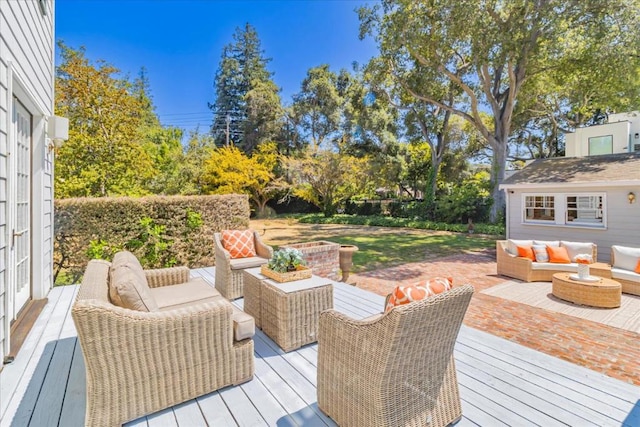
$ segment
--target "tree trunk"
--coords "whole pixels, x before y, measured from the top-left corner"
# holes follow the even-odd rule
[[[493,146],[493,151],[491,177],[491,194],[493,201],[490,212],[490,223],[496,223],[505,205],[505,198],[504,191],[498,188],[504,179],[506,164],[506,148],[507,150],[506,136],[503,140],[497,140]]]

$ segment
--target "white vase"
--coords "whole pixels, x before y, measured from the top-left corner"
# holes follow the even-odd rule
[[[578,264],[577,272],[580,279],[585,279],[589,278],[590,274],[589,265],[587,264]]]

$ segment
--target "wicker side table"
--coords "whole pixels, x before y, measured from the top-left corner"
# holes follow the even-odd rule
[[[261,328],[261,296],[262,280],[266,278],[260,273],[260,268],[243,269],[244,289],[244,296],[243,311],[248,314],[254,317],[255,325],[257,328]]]
[[[590,282],[575,280],[570,277],[572,273],[555,273],[552,277],[552,294],[558,298],[577,304],[596,307],[609,308],[621,307],[621,284],[613,279],[601,278],[596,282]]]
[[[290,351],[310,343],[317,341],[320,313],[325,310],[333,308],[333,286],[329,280],[316,276],[306,279],[291,282],[279,283],[267,278],[261,274],[259,268],[245,270],[245,282],[244,311],[254,317],[256,325],[285,351]]]

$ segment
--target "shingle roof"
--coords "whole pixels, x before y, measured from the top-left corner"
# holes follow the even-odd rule
[[[507,186],[523,184],[585,183],[640,180],[640,152],[628,153],[582,157],[561,157],[535,160],[524,168],[503,181],[502,185]]]

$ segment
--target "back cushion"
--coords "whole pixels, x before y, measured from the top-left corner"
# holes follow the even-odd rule
[[[109,295],[112,303],[121,307],[139,311],[157,311],[158,307],[150,292],[146,277],[142,268],[139,262],[135,256],[129,252],[124,251],[116,254],[111,265],[109,273]]]
[[[636,248],[613,245],[612,247],[613,263],[613,267],[619,268],[627,270],[634,271],[640,259],[640,248]]]
[[[593,255],[593,243],[575,242],[561,241],[560,244],[561,246],[566,248],[571,262],[576,262],[575,256],[582,254]]]
[[[221,238],[224,249],[228,251],[232,259],[240,258],[244,258],[256,256],[254,240],[254,231],[249,229],[247,230],[224,230],[221,234]]]
[[[394,307],[421,300],[434,295],[450,290],[452,286],[453,279],[451,278],[436,277],[428,280],[426,282],[405,286],[396,286],[389,299],[385,308],[385,312],[390,310]]]
[[[507,242],[506,248],[507,252],[508,252],[513,255],[518,256],[518,252],[517,247],[520,246],[532,246],[533,244],[533,240],[520,240],[508,239]]]
[[[542,245],[555,247],[559,247],[560,245],[560,241],[542,241],[534,240],[533,244],[536,245]]]

